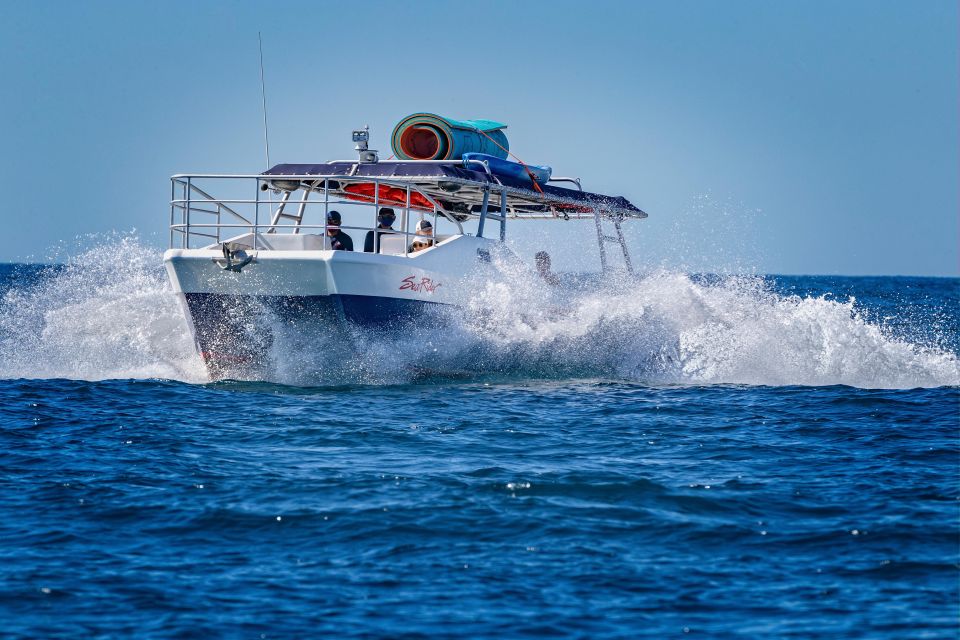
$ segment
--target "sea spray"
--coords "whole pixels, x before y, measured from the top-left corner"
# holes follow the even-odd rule
[[[495,347],[487,350],[485,369],[539,377],[597,377],[663,384],[846,385],[868,388],[901,388],[960,384],[957,354],[935,344],[921,345],[894,335],[890,330],[868,321],[852,299],[843,302],[820,296],[783,295],[774,291],[772,280],[755,276],[698,277],[661,269],[639,278],[624,274],[587,279],[557,291],[529,274],[518,273],[478,285],[467,321],[476,340]]]
[[[473,378],[544,379],[597,378],[659,384],[846,385],[868,388],[930,387],[960,384],[957,354],[944,346],[904,337],[886,325],[872,321],[854,299],[778,294],[771,279],[752,276],[701,277],[665,269],[638,276],[564,278],[562,287],[551,287],[515,259],[495,259],[490,268],[463,284],[463,312],[442,311],[402,332],[323,326],[294,328],[263,310],[250,320],[266,332],[264,366],[255,368],[239,367],[229,376],[298,385],[395,384],[425,379]],[[0,301],[0,378],[166,378],[198,383],[209,379],[194,346],[180,305],[163,272],[161,253],[128,236],[85,251],[62,267],[53,267],[11,285]]]
[[[118,378],[164,378],[195,382],[206,381],[206,374],[196,354],[185,318],[163,270],[161,252],[145,246],[132,237],[123,237],[84,251],[61,267],[50,267],[8,289],[0,301],[0,378],[68,378],[94,380]]]

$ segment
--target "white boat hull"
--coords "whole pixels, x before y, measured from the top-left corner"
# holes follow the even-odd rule
[[[453,236],[443,240],[436,246],[409,256],[323,250],[251,250],[244,253],[254,259],[238,272],[225,270],[222,249],[170,249],[163,255],[168,275],[186,310],[197,349],[214,377],[228,376],[234,363],[248,367],[261,361],[271,339],[265,316],[272,321],[312,331],[339,331],[352,325],[400,331],[427,316],[438,320],[446,309],[458,307],[465,299],[468,276],[489,259],[490,252],[498,242],[471,236]]]

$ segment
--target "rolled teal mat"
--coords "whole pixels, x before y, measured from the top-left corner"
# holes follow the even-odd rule
[[[479,119],[475,120],[456,120],[428,113],[417,113],[406,117],[394,128],[391,138],[391,145],[394,155],[400,160],[461,160],[464,153],[483,153],[503,159],[508,157],[509,143],[503,130],[507,125],[495,121]]]

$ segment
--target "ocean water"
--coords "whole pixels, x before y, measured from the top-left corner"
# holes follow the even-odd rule
[[[960,601],[960,279],[707,276],[658,269],[636,279],[567,278],[561,291],[546,290],[528,277],[478,283],[459,325],[389,339],[369,332],[336,337],[289,335],[274,326],[270,368],[253,378],[208,382],[154,251],[129,237],[79,254],[66,267],[0,266],[0,629],[10,638],[110,637],[561,638],[705,637],[710,638],[957,638]]]

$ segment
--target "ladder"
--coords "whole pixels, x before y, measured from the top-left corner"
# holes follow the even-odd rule
[[[594,215],[598,241],[602,272],[607,273],[609,269],[605,243],[612,242],[618,244],[622,252],[628,274],[634,275],[631,259],[621,227],[623,215],[608,215],[597,209]],[[615,235],[608,235],[605,231],[603,225],[604,219],[612,223],[615,231]]]
[[[292,220],[296,228],[293,229],[293,234],[299,234],[300,228],[309,196],[322,180],[318,180],[308,185],[303,187],[303,195],[298,205],[295,213],[286,213],[285,208],[292,194],[292,191],[285,191],[283,195],[279,206],[271,219],[270,226],[266,233],[275,233],[277,225],[283,220]]]

